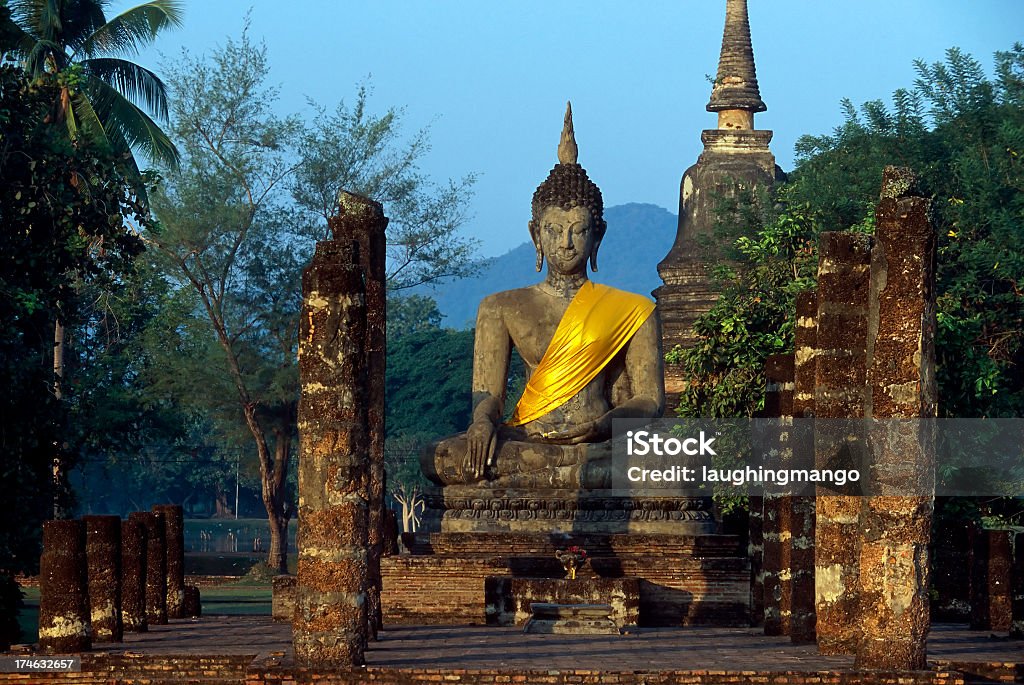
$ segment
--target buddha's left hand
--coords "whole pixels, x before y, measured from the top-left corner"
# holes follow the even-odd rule
[[[545,440],[553,443],[566,444],[578,444],[605,441],[608,437],[605,416],[564,430],[547,432],[542,434]]]

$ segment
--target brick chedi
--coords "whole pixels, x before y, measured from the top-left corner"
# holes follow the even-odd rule
[[[696,319],[711,308],[717,297],[713,284],[705,268],[706,252],[702,246],[711,235],[715,220],[714,210],[718,198],[735,193],[738,188],[768,187],[783,176],[769,148],[772,131],[754,129],[754,114],[767,109],[759,94],[751,42],[746,0],[727,0],[725,26],[718,73],[707,110],[718,114],[718,127],[701,133],[704,150],[697,162],[683,174],[680,189],[679,221],[676,239],[670,251],[657,268],[664,284],[654,292],[662,320],[663,349],[667,352],[676,346],[689,347],[694,341],[693,326]],[[667,413],[671,415],[684,382],[679,371],[671,366],[666,371]]]

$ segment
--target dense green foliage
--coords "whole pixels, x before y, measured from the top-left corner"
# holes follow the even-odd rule
[[[132,149],[142,150],[151,160],[176,165],[178,156],[175,147],[153,119],[140,106],[145,106],[160,119],[166,119],[167,103],[163,84],[157,75],[122,56],[136,54],[139,49],[152,43],[161,31],[181,24],[181,4],[173,0],[153,0],[127,10],[108,21],[104,13],[109,0],[11,0],[11,22],[3,29],[12,37],[11,48],[27,71],[35,77],[48,76],[57,86],[51,98],[50,119],[65,124],[71,141],[85,137],[94,144],[128,156],[128,170],[138,179],[138,169],[131,154]]]
[[[873,212],[885,164],[909,166],[920,175],[923,190],[931,198],[938,236],[938,359],[941,416],[1017,416],[1024,410],[1024,376],[1021,371],[1024,305],[1024,228],[1024,47],[1018,44],[1009,52],[997,53],[994,78],[988,78],[979,63],[953,48],[943,64],[916,64],[919,76],[914,89],[897,91],[888,106],[878,100],[857,109],[845,102],[846,122],[831,135],[801,137],[797,167],[772,202],[752,197],[722,209],[725,234],[740,226],[750,238],[736,240],[735,261],[722,269],[723,296],[714,309],[697,324],[700,341],[691,351],[670,353],[670,360],[684,365],[693,382],[681,402],[681,413],[693,416],[745,416],[758,410],[764,389],[763,362],[769,354],[792,350],[792,317],[794,293],[814,285],[817,234],[825,230],[873,231]]]
[[[0,253],[0,365],[6,388],[0,405],[0,468],[8,495],[8,511],[17,512],[0,530],[0,575],[34,570],[38,562],[41,521],[52,515],[55,495],[51,466],[58,455],[66,466],[72,465],[87,442],[99,433],[96,425],[76,421],[75,408],[83,405],[83,396],[75,382],[61,388],[66,402],[58,402],[54,392],[53,352],[55,320],[65,320],[70,336],[84,335],[87,293],[110,292],[118,288],[143,244],[125,225],[144,226],[147,219],[123,161],[81,140],[73,146],[64,131],[45,121],[58,86],[50,78],[34,79],[18,68],[7,64],[0,66],[0,196],[0,220],[6,245]]]
[[[352,106],[342,102],[331,112],[318,108],[311,121],[273,114],[278,91],[271,85],[266,50],[244,34],[203,59],[186,54],[170,71],[171,130],[182,151],[181,169],[168,175],[152,198],[159,225],[147,235],[156,264],[171,285],[158,320],[149,335],[154,362],[147,373],[150,386],[202,416],[222,440],[256,459],[263,500],[271,525],[270,565],[283,568],[284,560],[276,545],[295,504],[293,473],[299,388],[297,353],[302,269],[309,263],[316,241],[328,238],[326,219],[334,214],[340,189],[382,200],[388,217],[388,287],[393,290],[466,271],[472,243],[457,235],[472,177],[437,188],[418,172],[417,163],[427,148],[425,131],[418,132],[408,141],[401,140],[400,110],[390,109],[378,117],[370,112],[367,88],[360,88]],[[437,316],[424,298],[390,299],[400,303],[393,329],[407,332],[436,326]]]

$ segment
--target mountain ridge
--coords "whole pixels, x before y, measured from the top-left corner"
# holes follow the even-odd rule
[[[628,203],[606,208],[604,214],[608,227],[598,253],[598,271],[591,275],[594,281],[647,296],[662,284],[656,268],[676,240],[677,216],[664,208],[647,203]],[[539,282],[543,276],[535,271],[536,253],[529,240],[502,255],[481,260],[478,275],[414,289],[414,293],[433,297],[443,315],[442,326],[459,329],[470,328],[475,325],[476,310],[483,297],[494,292],[527,286]]]

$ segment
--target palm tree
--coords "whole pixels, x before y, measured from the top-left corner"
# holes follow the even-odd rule
[[[54,107],[54,120],[65,122],[72,141],[84,137],[109,146],[114,152],[126,154],[130,165],[137,174],[138,167],[132,151],[141,151],[152,161],[176,167],[179,159],[176,147],[142,106],[146,107],[159,120],[166,121],[168,113],[165,85],[153,72],[123,57],[136,54],[166,28],[180,26],[183,14],[180,0],[153,0],[127,10],[108,21],[104,11],[110,0],[9,0],[17,41],[17,51],[27,72],[38,77],[54,77],[59,88],[59,98]]]

